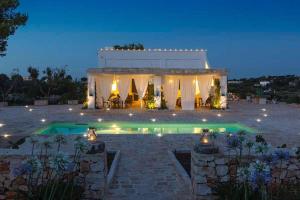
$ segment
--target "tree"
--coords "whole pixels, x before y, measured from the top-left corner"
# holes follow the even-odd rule
[[[18,8],[19,4],[19,0],[1,0],[0,3],[0,56],[5,56],[6,54],[7,42],[10,35],[14,35],[14,34],[18,27],[26,24],[28,17],[26,14],[24,14],[14,11]]]

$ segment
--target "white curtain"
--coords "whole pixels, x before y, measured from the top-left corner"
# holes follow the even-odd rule
[[[163,87],[164,94],[167,104],[168,108],[172,110],[173,109],[175,109],[176,105],[176,100],[179,87],[179,78],[176,76],[165,76]]]
[[[182,110],[194,110],[195,96],[196,81],[196,77],[194,76],[182,76],[180,80],[181,88],[181,94],[182,96],[181,100]]]
[[[148,84],[149,81],[151,76],[149,75],[134,75],[133,78],[134,79],[136,88],[140,99],[142,99],[145,94]]]
[[[101,93],[99,86],[100,86],[100,80],[99,76],[96,76],[95,79],[96,85],[96,89],[95,87],[96,93],[95,91],[96,95],[96,103],[98,106],[102,106],[103,105],[103,101]]]
[[[99,77],[99,88],[102,98],[103,96],[104,101],[107,101],[111,93],[112,86],[113,80],[113,75],[104,75]]]
[[[209,75],[200,75],[202,76],[197,76],[197,78],[199,82],[200,95],[202,99],[202,102],[205,104],[206,101],[209,96],[210,91],[213,78],[213,76]]]
[[[120,98],[121,96],[121,100],[125,101],[128,95],[131,81],[132,80],[132,76],[130,75],[121,75],[117,77],[118,81],[117,86],[118,87]]]

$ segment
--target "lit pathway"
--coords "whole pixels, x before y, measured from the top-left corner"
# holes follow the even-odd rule
[[[167,136],[160,138],[154,135],[152,136],[134,135],[124,140],[120,140],[116,138],[110,138],[113,142],[112,146],[121,150],[121,157],[118,170],[117,170],[116,175],[111,187],[110,187],[105,199],[113,200],[115,199],[122,200],[124,199],[137,200],[141,199],[146,200],[161,200],[172,200],[179,199],[181,200],[190,199],[190,194],[186,186],[181,181],[179,177],[177,177],[173,164],[167,152],[172,147],[168,145],[169,140]],[[109,149],[111,144],[105,136],[105,139]],[[120,141],[120,143],[116,145],[116,139]]]

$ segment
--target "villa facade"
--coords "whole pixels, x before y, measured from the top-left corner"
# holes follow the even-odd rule
[[[191,50],[173,49],[156,49],[134,50],[116,50],[112,48],[99,49],[99,59],[100,67],[88,69],[88,108],[92,109],[99,108],[128,108],[132,107],[149,108],[161,108],[189,110],[200,109],[204,107],[227,108],[227,72],[223,69],[214,69],[210,67],[207,57],[207,51],[200,49]]]

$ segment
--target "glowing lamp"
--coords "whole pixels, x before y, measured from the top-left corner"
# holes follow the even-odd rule
[[[207,120],[208,119],[204,118],[203,117],[202,122],[207,122]]]
[[[34,110],[30,108],[29,111],[30,112],[32,112]]]
[[[98,122],[102,122],[104,120],[102,118],[98,118],[97,120]]]
[[[84,112],[83,114],[81,111],[80,116],[84,116]]]
[[[257,118],[256,120],[257,122],[261,122],[261,119]]]
[[[43,123],[46,122],[46,119],[42,118],[40,121]]]
[[[156,122],[156,119],[154,118],[151,119],[152,122]]]
[[[70,108],[67,110],[71,111],[74,109]]]
[[[111,86],[112,90],[112,92],[115,92],[117,89],[117,81],[115,79],[112,84],[112,88]]]
[[[172,116],[175,117],[176,115],[176,113],[173,113]]]
[[[264,117],[268,117],[268,114],[263,114]]]
[[[134,115],[131,113],[127,114],[131,117]]]
[[[4,124],[0,123],[0,128],[4,126]]]
[[[10,137],[10,135],[8,134],[4,134],[3,137],[6,138]]]
[[[89,141],[94,141],[98,138],[96,138],[95,128],[89,128],[88,130],[87,137]]]
[[[219,117],[223,116],[219,113],[216,115]]]

